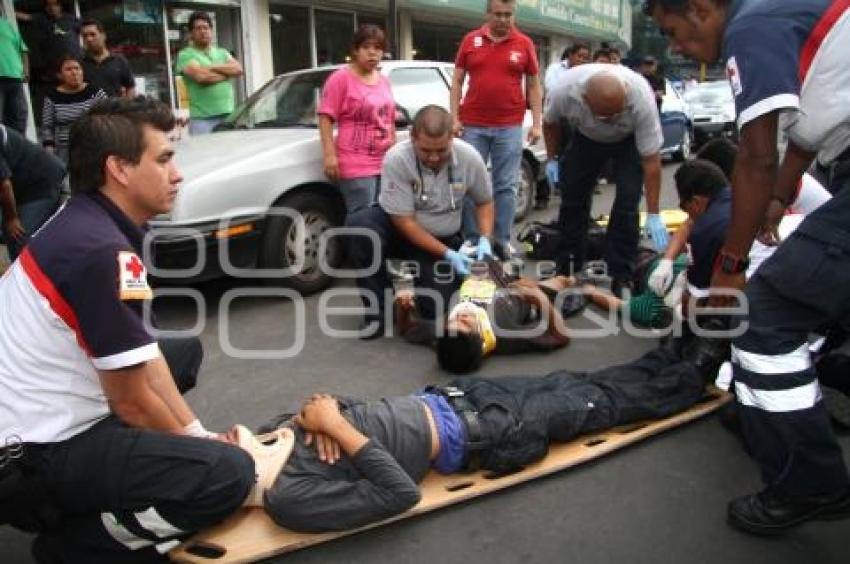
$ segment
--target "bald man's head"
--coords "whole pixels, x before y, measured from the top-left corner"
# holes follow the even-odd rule
[[[591,112],[599,119],[603,121],[615,117],[624,110],[626,99],[626,88],[622,80],[614,73],[605,70],[601,70],[588,79],[585,86],[584,99]]]

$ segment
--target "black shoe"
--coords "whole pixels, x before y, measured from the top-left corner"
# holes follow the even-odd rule
[[[761,535],[773,535],[780,534],[793,527],[811,520],[830,520],[850,517],[850,488],[839,494],[798,497],[793,497],[768,488],[761,492],[732,500],[728,506],[728,521],[730,525],[746,532]]]
[[[362,340],[372,340],[386,336],[385,335],[385,325],[383,320],[384,318],[382,314],[379,318],[366,318],[361,326],[359,338]]]

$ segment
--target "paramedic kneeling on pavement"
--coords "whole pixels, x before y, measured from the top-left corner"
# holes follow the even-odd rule
[[[351,237],[351,255],[354,268],[364,270],[373,265],[377,253],[378,267],[371,275],[359,276],[358,281],[366,309],[364,339],[382,336],[385,322],[385,291],[391,287],[384,261],[388,258],[397,258],[416,263],[416,285],[438,292],[443,301],[440,305],[424,296],[417,296],[419,312],[423,317],[431,319],[442,313],[461,281],[460,277],[468,273],[472,258],[457,252],[463,241],[460,233],[464,197],[468,194],[474,202],[481,234],[475,252],[477,257],[492,256],[490,238],[494,221],[491,181],[484,162],[473,146],[452,137],[452,118],[446,110],[436,105],[427,105],[415,115],[410,140],[396,145],[386,155],[382,169],[379,205],[360,210],[349,218],[346,226],[372,230],[377,236],[379,248],[374,248],[373,241],[365,236],[357,235]]]
[[[671,42],[672,50],[708,64],[723,59],[735,99],[740,146],[732,177],[732,204],[730,225],[712,277],[711,305],[725,305],[730,298],[729,290],[745,290],[747,330],[733,342],[732,359],[738,412],[747,448],[758,464],[766,487],[761,492],[731,500],[727,511],[730,524],[756,534],[775,534],[810,520],[850,518],[850,478],[841,449],[832,431],[808,348],[808,332],[827,324],[846,323],[850,317],[850,64],[846,55],[850,37],[850,4],[842,0],[786,0],[782,2],[755,0],[649,0],[644,7]],[[750,248],[761,226],[771,226],[792,201],[801,178],[817,154],[836,168],[829,190],[836,195],[813,211],[744,285]],[[785,127],[789,143],[780,163],[777,147],[778,128]]]
[[[166,134],[175,124],[170,109],[157,101],[142,99],[104,101],[76,123],[71,132],[70,171],[72,198],[32,239],[0,282],[0,439],[21,439],[23,455],[0,468],[0,521],[38,534],[32,549],[38,562],[155,562],[182,537],[220,521],[241,506],[255,489],[255,466],[250,455],[231,443],[231,433],[218,435],[206,431],[178,391],[196,372],[202,353],[198,340],[158,344],[143,322],[143,303],[152,297],[141,256],[145,221],[172,208],[180,179]]]
[[[547,176],[559,176],[554,170],[560,167],[559,184],[562,194],[559,223],[564,239],[558,262],[559,274],[568,274],[580,270],[584,261],[593,189],[602,168],[609,159],[613,159],[616,194],[609,224],[605,257],[615,291],[629,280],[638,249],[639,235],[639,207],[643,184],[646,190],[647,229],[658,251],[668,243],[666,230],[658,214],[661,182],[661,162],[662,132],[654,97],[644,78],[626,67],[607,64],[588,64],[567,70],[548,97],[544,117],[544,133],[548,158]],[[561,120],[566,120],[575,132],[567,144],[561,138]]]

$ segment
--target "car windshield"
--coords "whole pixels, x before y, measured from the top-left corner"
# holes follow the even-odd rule
[[[302,127],[316,128],[318,124],[316,110],[322,86],[334,69],[327,69],[318,71],[278,77],[249,98],[234,111],[218,129],[244,129],[267,128]]]
[[[685,99],[690,103],[694,103],[706,105],[719,105],[733,102],[731,87],[725,82],[717,83],[698,86],[686,92]]]

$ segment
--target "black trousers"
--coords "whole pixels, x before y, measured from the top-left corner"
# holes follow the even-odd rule
[[[806,235],[807,226],[824,212],[840,208],[850,222],[850,176],[833,199],[811,214],[762,266],[749,281],[745,290],[748,303],[747,331],[733,342],[732,356],[737,407],[747,449],[758,465],[765,485],[793,494],[803,495],[840,492],[850,486],[850,477],[822,400],[816,372],[809,355],[807,339],[810,331],[831,323],[846,323],[850,318],[850,228],[838,230],[826,241]]]
[[[26,135],[26,130],[28,111],[24,90],[24,86],[22,81],[4,77],[0,77],[0,116],[3,124],[16,130],[22,134]]]
[[[561,156],[559,185],[562,197],[559,215],[559,225],[563,234],[563,243],[557,259],[557,267],[560,274],[570,274],[581,269],[586,259],[587,237],[593,190],[601,171],[609,159],[614,160],[613,175],[616,186],[616,194],[607,231],[605,258],[610,276],[621,279],[629,277],[636,257],[639,240],[639,206],[642,195],[643,179],[642,163],[633,136],[616,143],[598,143],[575,131]]]
[[[28,493],[41,492],[43,504],[37,508],[23,491],[18,500],[4,500],[4,504],[17,503],[22,509],[9,524],[40,533],[32,549],[38,562],[99,563],[144,562],[157,561],[180,540],[201,529],[219,522],[240,507],[255,482],[254,462],[241,448],[217,441],[165,434],[128,427],[112,415],[84,432],[62,442],[41,445],[24,444],[24,471],[29,483]],[[181,391],[194,386],[202,354],[198,339],[162,341],[161,348]]]
[[[542,377],[521,376],[496,378],[466,377],[453,380],[449,384],[465,391],[466,397],[479,412],[484,444],[478,455],[483,468],[499,472],[515,470],[545,456],[550,442],[565,442],[581,434],[641,420],[666,417],[689,408],[702,397],[704,386],[701,376],[693,365],[682,361],[673,353],[664,349],[657,349],[630,363],[589,373],[554,372]]]
[[[365,308],[377,304],[378,315],[366,315],[366,321],[378,320],[383,317],[385,309],[385,291],[391,287],[391,281],[387,273],[386,260],[390,258],[401,259],[418,265],[415,281],[416,286],[436,291],[442,297],[442,308],[431,299],[425,296],[417,296],[417,308],[423,318],[432,319],[445,313],[437,309],[444,309],[454,292],[459,288],[462,279],[453,272],[448,262],[437,258],[409,242],[393,225],[388,214],[380,206],[371,206],[354,213],[347,219],[346,226],[369,229],[376,234],[379,242],[379,249],[374,249],[370,239],[362,236],[351,236],[349,240],[349,254],[353,269],[366,269],[373,263],[376,251],[379,255],[378,270],[372,275],[358,277],[357,282],[363,296]],[[463,243],[460,233],[439,240],[455,250]]]

